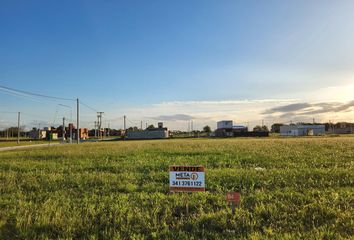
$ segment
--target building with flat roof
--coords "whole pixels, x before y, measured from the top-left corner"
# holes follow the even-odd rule
[[[158,128],[148,128],[144,130],[136,130],[138,131],[128,130],[126,131],[126,135],[127,139],[162,139],[169,138],[169,133],[168,128],[165,127],[164,129],[163,124],[162,122],[158,123]]]
[[[239,125],[233,125],[233,121],[231,120],[225,120],[217,122],[217,128],[215,131],[215,136],[218,137],[230,137],[247,136],[249,135],[248,128],[247,126]]]
[[[285,126],[280,126],[280,135],[283,136],[309,136],[324,135],[325,133],[325,125],[283,125]]]

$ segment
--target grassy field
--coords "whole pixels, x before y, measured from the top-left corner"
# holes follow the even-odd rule
[[[19,146],[29,145],[38,144],[42,144],[49,143],[49,141],[39,141],[35,140],[37,141],[25,140],[21,140],[19,144],[17,144],[17,141],[0,141],[0,147],[4,147]]]
[[[61,146],[43,149],[30,149],[0,153],[0,239],[55,239],[59,238],[110,239],[228,239],[349,239],[354,237],[354,173],[353,169],[354,157],[354,137],[321,137],[317,138],[220,139],[108,142]],[[206,169],[206,182],[207,192],[188,194],[170,194],[168,187],[168,166],[174,164],[204,165]],[[241,203],[234,217],[226,202],[227,191],[241,191]],[[186,213],[186,202],[189,207],[189,214]]]

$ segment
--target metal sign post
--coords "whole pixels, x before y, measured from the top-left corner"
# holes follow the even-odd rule
[[[204,167],[202,166],[170,166],[169,170],[170,188],[170,192],[204,192],[205,190],[205,174]]]
[[[169,176],[170,184],[169,182],[170,192],[185,192],[189,193],[194,192],[205,192],[205,171],[203,166],[169,166]],[[188,197],[186,197],[185,201],[186,215],[189,215],[189,204]]]

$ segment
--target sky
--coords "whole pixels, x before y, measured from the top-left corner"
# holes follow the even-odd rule
[[[333,1],[322,0],[256,1],[228,0],[214,1],[203,0],[157,1],[57,1],[51,0],[39,1],[2,0],[0,6],[0,86],[57,97],[80,100],[81,125],[92,128],[96,119],[96,111],[103,111],[103,125],[121,129],[124,115],[128,116],[128,126],[152,124],[162,121],[171,129],[186,130],[192,120],[195,130],[209,124],[214,129],[218,120],[234,120],[235,124],[243,124],[251,127],[262,123],[308,121],[354,121],[354,1],[349,0]],[[0,89],[0,128],[16,125],[18,110],[22,113],[21,124],[29,128],[38,125],[60,125],[62,116],[74,121],[76,113],[75,101],[57,100],[18,94]]]

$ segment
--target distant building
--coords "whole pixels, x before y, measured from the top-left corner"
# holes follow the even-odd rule
[[[324,135],[325,133],[325,125],[283,125],[285,126],[280,126],[280,135],[283,136],[307,136]]]
[[[339,122],[328,129],[329,134],[330,133],[341,134],[353,134],[354,132],[354,124],[352,123],[343,122]]]
[[[239,125],[234,125],[233,127],[232,125],[232,130],[234,133],[237,132],[248,132],[248,128],[247,126]]]
[[[29,137],[33,139],[46,139],[46,132],[47,131],[43,130],[34,129],[29,132]]]
[[[217,129],[232,129],[233,125],[233,121],[231,120],[221,120],[223,121],[218,121],[217,124]]]
[[[79,134],[80,138],[80,139],[84,139],[85,140],[89,138],[88,129],[86,128],[80,128],[79,130],[80,136]]]
[[[72,132],[72,139],[77,139],[77,130],[73,123],[69,123],[68,128],[66,128],[66,134],[67,138],[70,138],[70,132]],[[80,139],[82,139],[84,140],[89,138],[89,132],[87,128],[81,128],[80,127],[79,132]]]
[[[128,130],[126,131],[126,135],[127,139],[164,139],[169,137],[169,133],[168,129],[163,127],[163,123],[158,123],[158,128],[149,128],[145,130],[136,131],[132,130]]]
[[[217,122],[217,128],[215,131],[215,136],[218,137],[233,137],[241,135],[248,132],[248,128],[246,126],[240,125],[233,125],[233,121],[231,120],[225,120]]]
[[[58,140],[58,133],[52,132],[48,134],[46,134],[46,139],[49,140]]]

